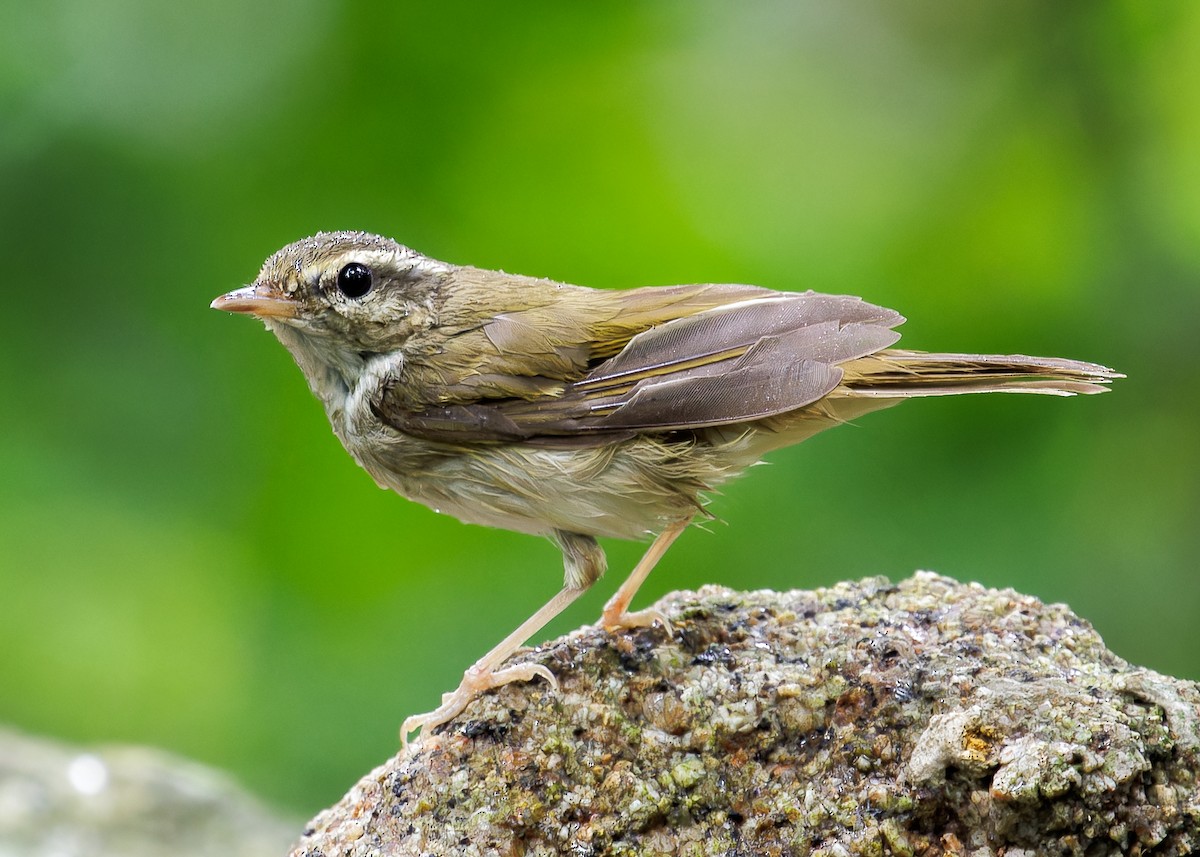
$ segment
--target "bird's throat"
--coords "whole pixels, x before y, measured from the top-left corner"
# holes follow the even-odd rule
[[[267,325],[293,357],[308,381],[311,391],[322,403],[331,420],[337,425],[336,414],[339,419],[350,391],[356,386],[363,370],[364,358],[358,351],[344,347],[333,338],[311,335],[285,322],[266,320]]]

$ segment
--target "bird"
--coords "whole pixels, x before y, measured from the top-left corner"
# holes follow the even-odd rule
[[[468,669],[435,710],[405,719],[400,741],[453,720],[482,693],[510,682],[540,678],[557,689],[555,676],[544,664],[504,662],[606,572],[606,558],[597,538],[651,540],[645,553],[603,609],[600,625],[612,632],[670,622],[654,609],[630,611],[633,596],[664,553],[694,520],[707,518],[707,494],[774,451],[908,398],[994,392],[1071,396],[1104,392],[1122,374],[1097,363],[1020,355],[936,353],[896,348],[902,315],[854,296],[773,290],[752,285],[710,284],[599,289],[438,261],[380,235],[356,231],[323,232],[290,244],[270,256],[253,282],[214,299],[212,308],[258,317],[293,356],[344,448],[379,486],[466,522],[548,537],[563,553],[564,584],[554,596]]]

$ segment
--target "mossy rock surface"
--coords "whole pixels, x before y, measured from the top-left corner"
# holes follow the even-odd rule
[[[1109,854],[1180,854],[1200,849],[1200,689],[1131,665],[1109,652],[1093,628],[1062,606],[921,572],[897,585],[879,577],[814,591],[744,593],[716,587],[668,596],[656,605],[672,620],[673,634],[650,628],[614,636],[589,626],[520,656],[549,666],[561,683],[557,693],[540,682],[507,686],[474,702],[465,713],[364,777],[340,803],[315,818],[294,855],[510,855]]]

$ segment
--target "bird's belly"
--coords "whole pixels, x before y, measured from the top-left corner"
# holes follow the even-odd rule
[[[696,513],[701,507],[700,491],[732,474],[713,468],[690,445],[686,454],[665,444],[637,439],[618,444],[588,448],[551,448],[523,444],[481,445],[463,449],[429,443],[398,434],[385,443],[346,444],[348,450],[381,486],[466,522],[543,535],[560,530],[596,536],[637,539]]]

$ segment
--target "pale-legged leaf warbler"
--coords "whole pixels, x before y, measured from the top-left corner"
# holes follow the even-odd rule
[[[850,296],[781,292],[745,285],[696,285],[597,290],[435,261],[383,237],[359,232],[323,233],[286,246],[268,259],[254,283],[216,299],[212,307],[259,317],[293,355],[346,449],[380,486],[469,522],[550,537],[563,552],[565,572],[562,590],[466,672],[462,682],[435,711],[406,719],[401,734],[447,722],[486,689],[539,676],[556,686],[554,675],[542,664],[500,665],[604,573],[607,562],[596,537],[635,539],[656,535],[645,555],[603,610],[602,624],[611,631],[666,620],[652,611],[627,612],[634,593],[672,542],[703,509],[701,493],[742,472],[768,452],[909,397],[1000,391],[1065,395],[1098,393],[1119,374],[1101,365],[1058,358],[918,352],[893,348],[901,315]]]

